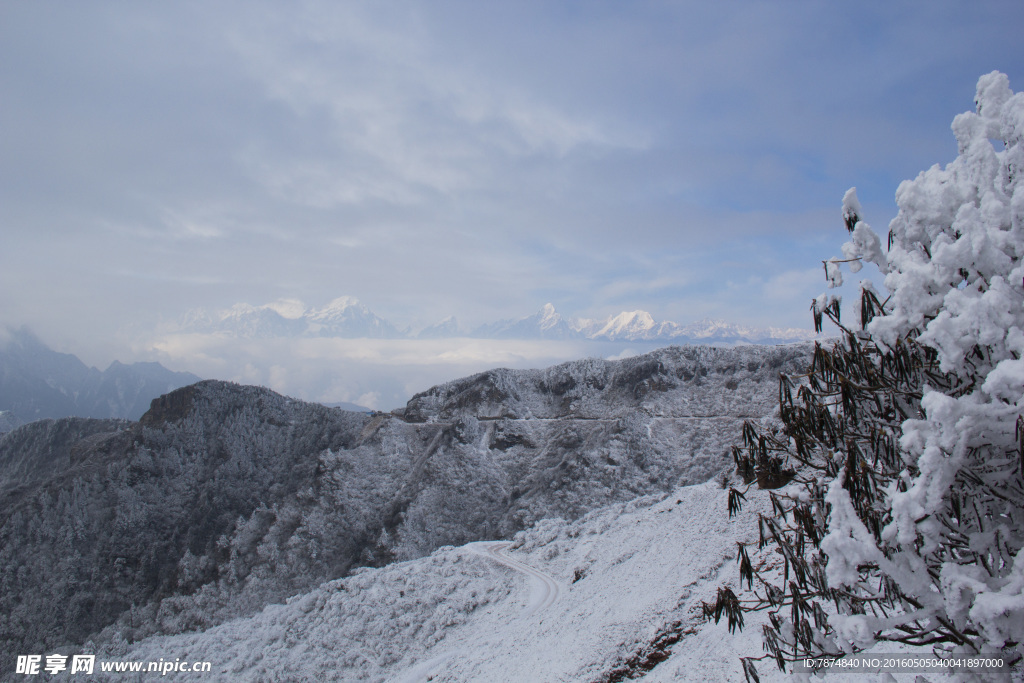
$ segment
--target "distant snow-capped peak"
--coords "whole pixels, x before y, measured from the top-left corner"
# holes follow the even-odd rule
[[[236,303],[230,308],[220,312],[218,317],[223,320],[264,314],[268,312],[290,320],[299,319],[307,312],[304,303],[296,299],[279,299],[273,302],[257,306],[246,303]]]
[[[213,314],[202,311],[194,311],[186,314],[181,326],[182,331],[224,333],[247,338],[310,336],[349,338],[392,338],[404,336],[392,324],[374,314],[354,297],[344,296],[333,300],[324,307],[307,309],[303,302],[293,299],[280,299],[272,303],[259,306],[241,303]]]
[[[556,310],[553,304],[547,303],[535,314],[516,319],[507,319],[477,327],[470,336],[483,338],[534,339],[569,339],[575,337],[575,333]]]
[[[712,336],[725,332],[731,334],[749,332],[751,328],[744,327],[730,324],[722,320],[712,319],[707,318],[684,326],[682,330],[686,335],[698,338]]]
[[[795,328],[780,328],[776,327],[760,328],[731,324],[722,320],[714,319],[703,319],[680,328],[681,335],[697,340],[709,338],[740,338],[752,341],[784,339],[796,341],[813,339],[816,335],[812,331]]]
[[[722,320],[706,319],[683,326],[671,321],[657,321],[650,312],[643,310],[624,311],[603,319],[564,318],[549,301],[532,315],[485,324],[469,332],[461,331],[453,316],[422,329],[414,335],[377,316],[353,296],[341,296],[320,308],[308,308],[297,299],[281,299],[259,306],[241,303],[212,314],[202,310],[192,311],[184,317],[181,329],[185,331],[223,333],[244,337],[278,337],[399,338],[448,338],[460,336],[494,339],[629,341],[685,343],[774,343],[807,340],[816,336],[808,330],[770,327],[762,329],[728,323]]]
[[[328,321],[340,319],[349,318],[357,314],[367,314],[371,312],[354,297],[347,296],[343,296],[334,299],[325,306],[319,309],[312,309],[306,316],[309,321]]]
[[[456,337],[459,336],[459,328],[457,320],[454,316],[449,315],[440,321],[422,329],[416,336],[421,339],[435,339]]]
[[[538,314],[539,318],[538,322],[541,329],[544,330],[550,329],[558,325],[563,321],[562,317],[551,303],[546,303]]]
[[[605,337],[610,339],[644,337],[653,329],[656,323],[650,313],[640,310],[629,312],[623,312],[613,317],[609,318],[607,322],[594,336]]]

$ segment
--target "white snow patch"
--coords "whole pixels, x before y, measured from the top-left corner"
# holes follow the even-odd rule
[[[725,624],[704,623],[700,618],[700,601],[712,601],[719,584],[728,583],[737,589],[736,542],[756,543],[756,512],[768,510],[763,494],[751,490],[744,512],[730,521],[726,512],[726,491],[713,482],[679,489],[667,496],[649,496],[593,512],[574,522],[547,519],[509,541],[442,548],[425,558],[355,573],[245,619],[231,621],[202,633],[148,639],[133,645],[125,659],[187,658],[215,663],[208,681],[282,680],[451,681],[593,681],[622,664],[674,622],[682,622],[683,638],[671,648],[673,655],[653,669],[645,680],[742,681],[739,657],[760,655],[760,615],[750,615],[745,630],[731,635]],[[760,664],[761,681],[783,680],[773,663]]]

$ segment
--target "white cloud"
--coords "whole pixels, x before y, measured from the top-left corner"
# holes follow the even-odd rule
[[[251,148],[242,159],[252,175],[278,196],[308,206],[327,208],[377,199],[399,203],[423,201],[423,191],[453,194],[492,182],[502,155],[519,156],[537,154],[559,158],[582,146],[635,148],[639,141],[634,133],[608,131],[581,111],[572,112],[474,69],[472,62],[450,63],[434,54],[434,37],[409,14],[377,14],[349,4],[317,7],[315,11],[264,15],[232,33],[232,43],[254,79],[263,85],[267,96],[284,103],[299,119],[314,127],[325,125],[322,145],[313,153],[282,153],[266,148]]]

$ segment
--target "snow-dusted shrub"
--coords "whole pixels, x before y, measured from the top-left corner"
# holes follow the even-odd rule
[[[783,581],[754,571],[746,550],[739,550],[740,575],[756,595],[744,601],[725,588],[705,613],[741,626],[745,609],[769,609],[771,626],[765,628],[765,650],[780,665],[806,655],[851,653],[883,641],[932,646],[937,652],[998,652],[1019,666],[1024,648],[1024,458],[1024,93],[1012,94],[1006,76],[995,71],[978,80],[976,112],[960,114],[952,123],[960,155],[945,168],[934,167],[897,188],[898,216],[891,222],[887,250],[862,217],[854,190],[844,197],[843,216],[852,239],[843,247],[845,259],[825,262],[830,287],[841,283],[841,263],[857,273],[866,261],[880,268],[890,295],[884,300],[864,281],[857,318],[834,349],[818,348],[805,378],[783,378],[780,388],[781,428],[769,432],[745,427],[743,448],[734,449],[739,470],[749,481],[789,472],[796,479],[772,495],[774,515],[760,518],[761,547],[773,545],[784,558]],[[817,325],[825,314],[839,325],[840,301],[823,295],[813,305]],[[743,492],[733,489],[729,510],[741,505]]]

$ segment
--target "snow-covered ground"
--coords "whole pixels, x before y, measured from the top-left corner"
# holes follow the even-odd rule
[[[704,623],[700,617],[701,600],[711,601],[719,585],[737,581],[736,542],[756,543],[756,512],[765,510],[765,497],[755,492],[741,514],[730,521],[726,513],[726,492],[715,481],[600,509],[576,521],[546,520],[506,542],[443,548],[426,557],[377,569],[364,569],[246,619],[233,620],[203,633],[153,638],[137,643],[116,659],[211,661],[214,670],[202,680],[446,681],[604,681],[632,658],[642,661],[661,632],[679,633],[670,655],[645,675],[648,681],[742,681],[739,656],[761,655],[760,622],[748,618],[744,631],[732,635],[725,624]],[[761,681],[781,679],[773,663],[760,664]],[[182,681],[197,676],[180,673]]]

